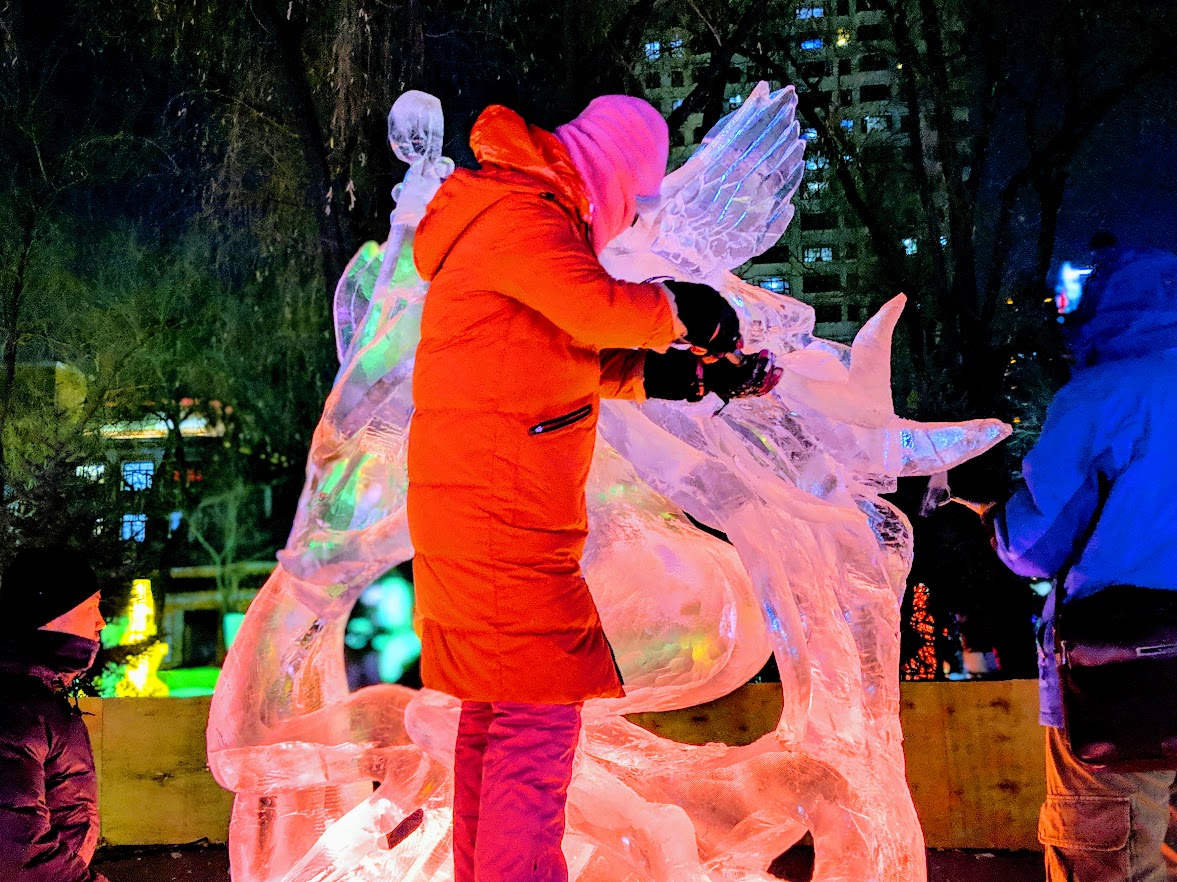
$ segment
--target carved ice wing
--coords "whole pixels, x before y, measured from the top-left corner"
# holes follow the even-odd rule
[[[660,207],[612,243],[608,248],[636,254],[647,250],[667,263],[666,273],[701,282],[737,267],[777,242],[794,214],[791,199],[800,182],[804,168],[804,146],[795,117],[796,95],[792,86],[771,93],[767,84],[761,81],[739,110],[718,123],[689,161],[663,181]]]
[[[368,311],[383,264],[383,247],[370,240],[363,245],[349,263],[337,284],[333,307],[337,355],[342,365],[355,336],[356,328],[360,326]]]

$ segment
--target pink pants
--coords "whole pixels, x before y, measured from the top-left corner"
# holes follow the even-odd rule
[[[464,702],[462,706],[455,752],[454,840],[455,882],[567,882],[568,874],[561,847],[565,824],[564,809],[580,727],[580,705],[546,705],[511,702]]]

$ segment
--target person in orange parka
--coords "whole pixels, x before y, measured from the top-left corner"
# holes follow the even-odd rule
[[[693,290],[691,305],[676,312],[673,295],[662,284],[617,282],[601,266],[595,253],[633,222],[640,198],[657,198],[668,154],[667,124],[647,102],[624,96],[604,96],[555,134],[533,127],[505,106],[487,108],[472,128],[471,145],[481,169],[456,171],[437,192],[415,236],[414,258],[421,277],[429,281],[413,378],[414,406],[408,453],[408,506],[424,684],[463,699],[455,759],[455,882],[562,882],[568,877],[561,851],[565,801],[580,724],[580,704],[588,698],[623,696],[621,678],[579,564],[587,533],[585,493],[601,397],[644,399],[648,350],[663,351],[680,339],[713,356],[737,350],[739,321],[720,294]],[[694,388],[697,356],[675,350],[666,357]]]

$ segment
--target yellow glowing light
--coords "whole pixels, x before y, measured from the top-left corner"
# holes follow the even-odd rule
[[[144,654],[132,665],[128,666],[125,677],[137,690],[141,692],[145,689],[149,673],[150,673],[149,666],[150,659],[148,654]]]
[[[157,642],[129,660],[123,677],[115,686],[115,695],[129,697],[159,697],[168,695],[168,686],[158,677],[158,669],[169,648],[167,643]],[[120,640],[120,645],[131,645],[145,641],[155,636],[158,632],[155,620],[154,602],[149,579],[134,579],[132,583],[130,598],[127,612],[128,625]]]
[[[710,642],[707,638],[703,637],[692,641],[691,646],[691,650],[692,660],[696,663],[705,661],[712,657]]]
[[[1011,298],[1007,298],[1006,302],[1008,306],[1009,305],[1012,305],[1015,301]]]
[[[156,635],[154,603],[151,591],[151,583],[149,579],[135,579],[132,583],[132,587],[128,612],[128,627],[119,643],[126,645],[137,643]]]
[[[844,28],[839,28],[837,34],[836,45],[839,47],[844,47],[849,45],[851,37],[850,32]]]

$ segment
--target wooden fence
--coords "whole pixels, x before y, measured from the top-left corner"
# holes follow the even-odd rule
[[[1043,738],[1037,723],[1037,694],[1035,681],[903,683],[902,710],[908,778],[929,848],[1036,849],[1036,815],[1043,798]],[[97,759],[103,839],[113,845],[177,844],[203,838],[225,842],[232,796],[218,787],[206,766],[204,732],[208,714],[209,698],[83,700]],[[779,686],[755,683],[709,705],[666,713],[633,715],[633,721],[666,737],[687,743],[749,743],[773,727],[780,712]]]

